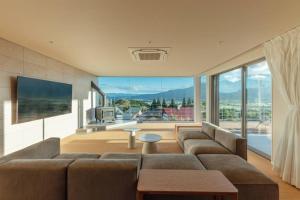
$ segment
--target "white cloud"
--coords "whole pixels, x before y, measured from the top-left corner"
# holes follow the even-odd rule
[[[156,93],[164,91],[167,91],[165,90],[159,89],[157,88],[145,87],[141,85],[123,86],[118,86],[106,84],[101,84],[100,87],[104,92],[109,93],[117,93],[140,94]]]
[[[241,79],[241,69],[237,69],[229,72],[227,72],[221,75],[222,78],[226,80],[234,83],[240,81]]]

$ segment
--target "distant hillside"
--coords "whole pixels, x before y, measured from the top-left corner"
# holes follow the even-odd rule
[[[130,94],[118,93],[120,94],[109,93],[107,94],[108,98],[119,99],[128,99],[145,100],[151,100],[159,98],[168,100],[169,101],[172,99],[178,100],[182,100],[183,97],[188,98],[193,98],[194,88],[192,87],[188,88],[180,89],[165,91],[167,92],[162,92],[154,94],[141,94],[137,95],[135,94]]]
[[[194,99],[194,87],[190,87],[188,88],[171,90],[154,94],[138,94],[140,95],[132,94],[117,93],[119,94],[111,93],[107,94],[108,98],[117,100],[118,99],[131,99],[149,101],[160,98],[161,99],[166,99],[166,101],[171,101],[169,100],[174,99],[180,101],[185,97],[186,99],[190,98]],[[229,102],[239,102],[241,98],[241,93],[242,92],[239,91],[235,92],[230,92],[226,93],[222,92],[220,94],[220,98],[224,103]],[[248,102],[250,103],[254,103],[258,101],[258,92],[256,88],[249,88],[248,91]],[[260,97],[262,102],[271,102],[271,92],[270,88],[266,88],[268,92],[263,92]],[[202,85],[201,89],[201,93],[202,101],[205,96],[205,85]]]

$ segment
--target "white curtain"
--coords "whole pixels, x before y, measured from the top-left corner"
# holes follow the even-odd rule
[[[279,88],[282,95],[289,110],[285,121],[281,122],[284,127],[284,131],[277,137],[278,144],[272,148],[274,148],[272,159],[273,168],[278,172],[283,180],[299,188],[300,188],[300,27],[299,27],[281,36],[277,37],[270,41],[265,43],[264,48],[266,58],[273,77],[273,80]]]

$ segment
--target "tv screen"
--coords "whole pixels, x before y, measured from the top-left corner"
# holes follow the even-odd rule
[[[70,113],[72,108],[72,85],[68,84],[55,82],[36,79],[26,77],[18,76],[17,79],[17,122],[20,123],[48,117]]]

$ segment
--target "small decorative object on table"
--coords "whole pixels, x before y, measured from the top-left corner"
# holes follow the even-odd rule
[[[127,128],[123,130],[129,133],[128,144],[128,148],[130,149],[134,149],[135,147],[135,140],[136,132],[141,130],[142,129],[134,128]]]

